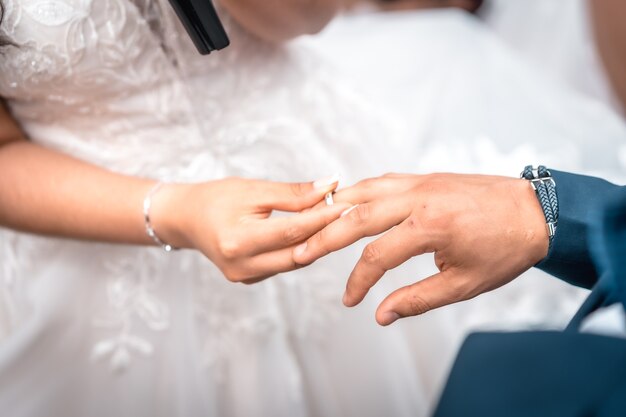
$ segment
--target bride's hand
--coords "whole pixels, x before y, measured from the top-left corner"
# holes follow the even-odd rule
[[[320,202],[325,194],[337,188],[336,176],[326,179],[305,183],[283,183],[237,178],[232,178],[196,184],[174,184],[166,186],[154,196],[152,212],[153,226],[162,240],[177,247],[197,249],[213,261],[231,282],[254,283],[278,273],[292,270],[300,267],[292,259],[293,248],[336,219],[349,205],[345,203],[308,211],[287,217],[270,217],[272,211],[300,212]]]

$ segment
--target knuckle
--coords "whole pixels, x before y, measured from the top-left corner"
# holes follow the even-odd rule
[[[431,306],[418,294],[411,294],[408,298],[407,302],[409,306],[410,312],[415,315],[420,315],[425,313],[431,310]]]
[[[364,249],[362,255],[362,259],[365,264],[372,265],[376,265],[380,264],[381,258],[380,250],[377,245],[373,244],[368,244]]]
[[[283,237],[282,235],[283,240],[286,244],[291,245],[302,241],[306,237],[301,227],[295,226],[291,226],[283,231]]]
[[[420,185],[434,195],[443,196],[456,191],[456,185],[454,179],[451,178],[449,174],[435,173],[427,175],[426,181],[425,181]]]
[[[432,195],[436,193],[440,190],[443,185],[440,174],[428,174],[423,177],[423,181],[417,185],[417,189],[424,195]]]
[[[306,194],[306,188],[305,184],[301,183],[291,183],[290,185],[290,189],[293,195],[297,197],[300,197]]]
[[[232,260],[238,258],[241,254],[242,249],[241,245],[238,241],[230,239],[220,241],[219,246],[219,252],[222,258],[228,260]]]
[[[369,204],[361,204],[354,209],[349,212],[347,216],[348,220],[350,220],[353,224],[357,225],[361,225],[367,222],[370,217],[371,211]]]

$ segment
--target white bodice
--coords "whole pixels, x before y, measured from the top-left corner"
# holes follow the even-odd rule
[[[324,97],[323,69],[313,70],[318,64],[293,50],[264,43],[244,31],[220,9],[232,43],[226,50],[202,57],[198,54],[166,0],[5,0],[6,14],[0,31],[17,45],[5,47],[0,62],[0,93],[33,141],[115,170],[133,174],[182,178],[212,177],[226,172],[253,175],[260,171],[250,168],[260,159],[252,156],[264,150],[253,146],[262,136],[267,145],[269,136],[280,137],[281,149],[292,144],[292,151],[312,146],[298,141],[327,123],[311,123],[311,119],[328,119],[333,113],[319,110]],[[282,152],[269,144],[277,164],[273,177],[281,177],[280,167],[286,156],[293,163],[294,152]],[[306,123],[288,113],[308,113]],[[264,176],[273,175],[263,166]],[[299,161],[306,167],[305,157]],[[292,138],[285,144],[284,136]],[[239,164],[234,154],[240,154]]]
[[[366,148],[360,144],[369,134],[376,138],[378,123],[373,119],[365,130],[361,120],[369,118],[365,105],[339,82],[307,50],[267,44],[244,31],[220,8],[232,44],[227,49],[200,57],[166,0],[4,0],[6,12],[0,31],[16,45],[4,47],[0,59],[0,92],[31,141],[118,172],[169,180],[197,181],[231,175],[294,181],[309,180],[337,172],[350,160],[350,174],[360,178],[383,170],[384,154],[375,150],[376,139]],[[336,274],[347,275],[348,262],[342,272],[325,264],[296,273],[296,277],[279,278],[251,287],[233,285],[201,254],[187,252],[166,255],[156,248],[120,247],[39,237],[0,230],[0,342],[5,335],[11,344],[32,343],[43,333],[54,339],[74,330],[70,343],[80,364],[72,370],[88,375],[101,369],[126,370],[137,361],[167,367],[183,358],[194,358],[188,365],[201,374],[194,389],[225,389],[224,376],[242,364],[241,355],[258,354],[271,343],[270,357],[288,350],[295,339],[307,344],[321,342],[340,309],[339,300],[343,284]],[[263,397],[256,404],[269,402],[269,408],[258,407],[257,413],[268,413],[270,408],[305,413],[302,375],[296,358],[279,360],[275,365],[286,400],[276,401]],[[0,343],[0,370],[13,364],[3,356]],[[58,352],[58,363],[68,362],[67,352]],[[25,337],[25,327],[38,329]],[[224,408],[234,405],[224,399]],[[34,338],[20,343],[20,337]],[[247,374],[236,372],[236,379]],[[204,394],[193,401],[205,400]]]
[[[119,168],[140,168],[127,166],[119,159],[133,160],[132,147],[145,147],[144,154],[159,155],[160,142],[173,140],[156,133],[165,126],[167,133],[182,135],[196,142],[199,136],[190,114],[186,111],[190,106],[188,94],[182,87],[175,57],[161,45],[167,42],[178,52],[178,27],[165,27],[175,22],[166,12],[167,19],[159,19],[160,5],[155,2],[134,2],[123,0],[88,1],[88,0],[5,1],[6,13],[2,31],[19,46],[6,48],[1,62],[0,93],[9,103],[14,114],[34,141],[104,164],[115,159]]]

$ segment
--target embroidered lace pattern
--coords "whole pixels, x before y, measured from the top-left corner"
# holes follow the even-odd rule
[[[169,180],[199,181],[232,174],[283,180],[309,179],[337,171],[340,162],[327,152],[335,137],[344,137],[346,149],[359,147],[358,124],[337,120],[335,99],[342,95],[328,87],[322,67],[318,76],[311,76],[314,60],[285,49],[260,42],[240,28],[221,10],[233,45],[222,52],[205,57],[199,57],[166,0],[5,0],[6,12],[0,32],[17,45],[4,47],[0,64],[0,92],[32,141],[118,172]],[[245,291],[226,283],[220,273],[198,254],[181,255],[176,261],[151,248],[99,252],[94,248],[90,264],[100,265],[92,279],[107,281],[99,297],[107,300],[106,308],[93,312],[94,344],[90,354],[98,363],[109,363],[114,370],[125,370],[135,357],[154,356],[158,339],[172,327],[170,295],[161,293],[163,283],[170,280],[186,280],[198,289],[194,291],[195,319],[207,365],[215,364],[220,357],[229,353],[231,342],[243,332],[260,337],[270,328],[281,328],[286,313],[259,302],[270,292],[280,299],[291,297],[283,292],[299,293],[306,309],[293,310],[289,330],[304,335],[334,314],[320,311],[340,308],[335,296],[331,302],[323,283],[334,278],[322,273],[318,279],[303,279],[286,287],[270,282]],[[21,305],[28,305],[28,299],[17,294],[28,263],[36,256],[42,263],[61,253],[77,265],[82,261],[71,259],[72,245],[51,238],[43,252],[23,253],[17,250],[33,237],[10,233],[11,239],[3,241],[1,303],[10,321],[4,328],[15,328]],[[182,267],[171,276],[172,264],[182,259],[187,263],[185,274]],[[352,103],[344,108],[359,109],[358,99]]]

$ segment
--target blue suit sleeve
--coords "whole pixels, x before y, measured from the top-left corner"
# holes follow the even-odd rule
[[[547,257],[539,263],[536,267],[573,285],[590,288],[598,281],[598,275],[589,248],[590,231],[594,228],[593,222],[601,218],[600,212],[608,201],[618,193],[626,191],[626,187],[621,187],[598,178],[550,170],[556,182],[559,204],[559,218],[557,230],[550,250]]]

